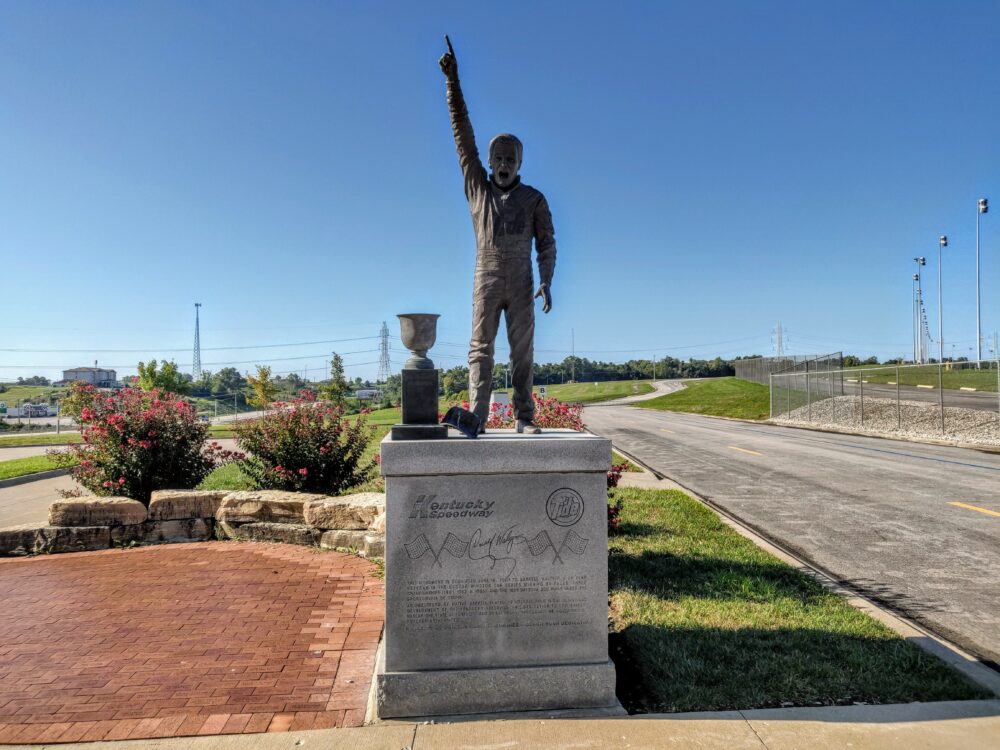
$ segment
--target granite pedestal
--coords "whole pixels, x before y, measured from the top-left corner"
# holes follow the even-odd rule
[[[456,436],[441,440],[403,441],[387,436],[381,445],[381,470],[386,479],[386,623],[384,655],[377,671],[377,710],[382,718],[547,709],[608,707],[615,705],[615,672],[607,651],[607,475],[611,454],[610,440],[567,430],[550,430],[535,436],[493,430],[475,440]]]

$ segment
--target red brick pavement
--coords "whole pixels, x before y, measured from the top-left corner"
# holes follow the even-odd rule
[[[375,565],[353,556],[279,544],[211,542],[0,560],[0,743],[41,743],[298,730],[362,725],[384,613],[383,584],[373,576]]]

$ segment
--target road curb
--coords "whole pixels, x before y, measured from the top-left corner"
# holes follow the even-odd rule
[[[616,451],[657,478],[672,482],[693,498],[718,514],[725,524],[779,559],[809,575],[827,590],[840,596],[857,609],[871,616],[923,650],[937,657],[978,685],[1000,697],[1000,672],[951,641],[934,633],[905,615],[894,611],[845,584],[830,572],[806,560],[777,540],[771,539],[766,531],[748,523],[675,479],[653,469],[647,464],[618,446],[613,446]]]
[[[38,472],[4,480],[0,480],[0,489],[10,487],[21,485],[35,481],[39,481],[69,474],[70,469],[57,469],[42,472]]]

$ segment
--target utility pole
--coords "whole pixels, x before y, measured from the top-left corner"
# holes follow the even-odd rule
[[[943,329],[942,290],[942,249],[948,245],[948,240],[946,235],[939,236],[939,262],[938,285],[939,340],[939,362],[943,363],[943,350],[944,352]]]
[[[976,229],[976,309],[977,319],[976,330],[977,352],[977,369],[981,367],[982,353],[982,349],[980,301],[980,216],[988,212],[988,202],[986,198],[979,198],[978,203]]]
[[[238,422],[238,407],[237,402],[238,394],[234,392],[233,396],[234,400],[234,421]]]

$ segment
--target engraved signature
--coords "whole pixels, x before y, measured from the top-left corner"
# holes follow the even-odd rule
[[[583,555],[589,541],[570,529],[557,547],[546,529],[539,532],[529,539],[527,535],[515,533],[516,524],[500,531],[489,534],[481,528],[476,529],[467,541],[449,531],[439,546],[432,545],[426,534],[422,533],[409,542],[403,545],[407,555],[412,560],[419,559],[430,553],[434,564],[441,568],[444,551],[452,558],[476,561],[489,560],[491,570],[499,568],[503,578],[509,578],[517,567],[517,555],[514,549],[515,545],[523,544],[534,558],[551,549],[553,553],[552,563],[565,564],[562,555],[567,551],[576,555]]]

